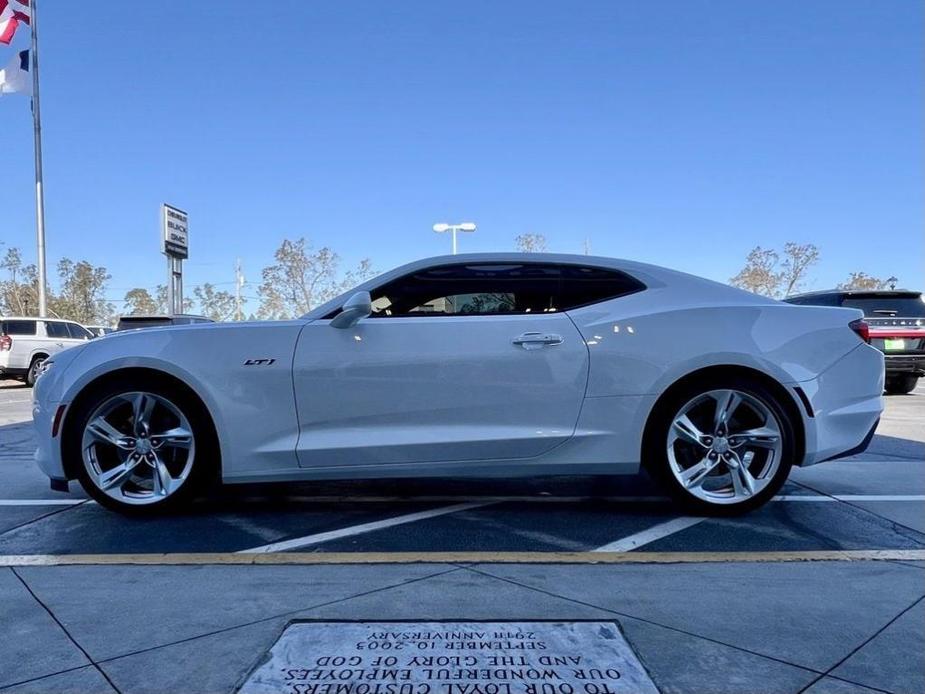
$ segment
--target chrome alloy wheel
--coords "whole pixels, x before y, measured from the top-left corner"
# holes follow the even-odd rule
[[[82,439],[82,460],[89,477],[99,490],[120,502],[133,505],[146,505],[162,501],[178,490],[188,477],[192,469],[195,452],[194,434],[189,422],[179,407],[163,396],[148,392],[137,391],[118,394],[107,399],[92,412],[84,428]]]
[[[780,467],[783,447],[781,426],[777,417],[767,405],[753,395],[734,389],[707,391],[686,403],[672,420],[667,439],[667,456],[671,472],[682,488],[695,497],[712,504],[732,504],[744,502],[762,491],[771,481]]]

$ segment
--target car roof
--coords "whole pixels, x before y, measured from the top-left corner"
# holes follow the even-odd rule
[[[22,316],[0,316],[0,320],[36,320],[58,322],[66,322],[80,324],[78,321],[53,317]]]
[[[673,284],[679,286],[696,287],[701,291],[713,293],[720,292],[726,297],[737,297],[735,301],[753,304],[777,303],[773,300],[728,285],[680,271],[642,262],[611,257],[575,254],[508,252],[474,253],[438,256],[420,259],[392,269],[359,284],[355,287],[312,309],[300,318],[313,319],[321,317],[336,309],[353,292],[378,286],[397,278],[420,270],[450,265],[481,263],[534,263],[588,266],[608,269],[628,273],[645,284],[650,289]]]

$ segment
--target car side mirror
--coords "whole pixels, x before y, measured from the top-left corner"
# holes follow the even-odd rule
[[[330,325],[335,328],[344,329],[351,328],[360,320],[369,316],[372,312],[371,301],[371,297],[369,291],[361,291],[352,295],[344,304],[340,312],[331,319]]]

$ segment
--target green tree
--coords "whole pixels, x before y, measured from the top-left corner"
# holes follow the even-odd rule
[[[157,308],[156,313],[165,314],[169,313],[168,304],[168,289],[166,285],[159,283],[156,287],[155,300]],[[193,300],[188,297],[184,297],[182,304],[182,309],[183,313],[188,313],[192,311],[194,306]]]
[[[8,248],[0,265],[0,269],[5,270],[6,277],[0,281],[0,313],[7,315],[16,315],[29,316],[38,314],[38,284],[37,271],[35,265],[27,265],[23,263],[21,251],[17,248]]]
[[[285,239],[274,254],[275,263],[262,269],[262,281],[258,291],[261,300],[258,317],[276,319],[294,317],[301,315],[374,275],[369,259],[363,260],[358,267],[341,275],[339,271],[340,257],[331,248],[325,247],[315,250],[303,237],[295,241]]]
[[[147,289],[143,288],[133,288],[126,293],[124,299],[124,311],[131,315],[146,315],[158,313],[158,306],[156,301]]]
[[[193,292],[199,305],[199,313],[215,321],[225,321],[232,317],[236,308],[235,296],[226,291],[217,291],[211,283],[206,283],[201,286],[195,287]]]
[[[49,311],[55,315],[85,324],[107,324],[111,322],[115,307],[104,298],[107,283],[111,277],[105,267],[93,265],[86,261],[75,262],[67,258],[62,258],[58,263],[57,269],[60,282],[60,291],[49,299]]]

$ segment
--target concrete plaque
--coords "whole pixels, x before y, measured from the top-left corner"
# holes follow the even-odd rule
[[[586,622],[298,622],[289,626],[240,689],[240,694],[659,694],[657,689],[614,622]]]

